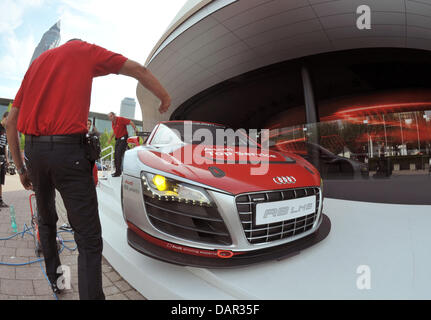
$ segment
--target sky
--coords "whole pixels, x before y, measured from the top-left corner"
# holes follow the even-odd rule
[[[61,40],[60,45],[73,38],[79,38],[90,43],[94,43],[115,52],[121,53],[128,58],[144,64],[149,54],[183,5],[187,0],[31,0],[0,0],[0,11],[2,15],[0,22],[0,97],[13,99],[17,92],[28,67],[34,50],[45,32],[60,19],[61,21]],[[96,112],[107,113],[111,111],[119,113],[121,100],[126,97],[132,97],[137,101],[136,94],[137,80],[119,75],[110,75],[105,77],[95,78],[93,82],[93,89],[90,110]],[[140,120],[139,103],[137,102],[136,113],[136,118]]]

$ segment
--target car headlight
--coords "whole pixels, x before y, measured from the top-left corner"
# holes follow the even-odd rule
[[[208,206],[212,206],[213,202],[207,192],[202,188],[178,181],[174,179],[168,178],[162,175],[143,172],[141,176],[143,183],[145,192],[154,198],[165,201],[177,201],[195,205]]]

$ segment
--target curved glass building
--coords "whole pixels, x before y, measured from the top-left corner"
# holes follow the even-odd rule
[[[269,145],[276,150],[291,151],[302,155],[317,167],[326,181],[325,191],[329,197],[376,202],[415,204],[430,204],[429,189],[431,185],[431,85],[429,78],[431,67],[431,5],[424,2],[396,0],[392,1],[367,0],[370,11],[370,29],[358,28],[357,22],[364,18],[358,9],[363,3],[359,1],[345,0],[330,1],[310,0],[276,1],[258,0],[188,1],[154,48],[147,61],[147,65],[172,95],[172,105],[168,113],[161,115],[157,111],[158,101],[140,85],[137,89],[138,100],[144,108],[144,127],[148,132],[160,120],[196,120],[222,123],[235,128],[271,129]]]

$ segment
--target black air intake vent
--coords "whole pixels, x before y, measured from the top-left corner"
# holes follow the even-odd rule
[[[320,201],[320,188],[310,187],[312,188],[291,189],[258,193],[252,193],[240,195],[236,197],[236,204],[239,215],[246,237],[251,244],[265,243],[295,236],[310,230],[317,219]],[[256,204],[264,202],[272,202],[306,197],[316,195],[316,211],[312,214],[285,221],[264,225],[255,225],[256,211]]]
[[[187,240],[219,245],[231,245],[232,241],[224,222],[219,213],[216,207],[207,207],[182,203],[174,201],[170,202],[153,198],[144,194],[145,207],[150,221],[155,228],[170,235],[178,237]]]

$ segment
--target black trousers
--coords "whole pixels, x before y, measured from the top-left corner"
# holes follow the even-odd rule
[[[127,141],[128,137],[127,135],[120,138],[116,139],[115,148],[115,166],[116,170],[115,173],[117,174],[121,174],[122,172],[122,163],[124,156],[126,150],[127,150],[128,145]]]
[[[39,228],[42,251],[44,255],[47,275],[50,281],[54,284],[58,277],[57,269],[61,264],[56,243],[57,222],[58,218],[55,206],[55,188],[59,191],[63,199],[69,222],[74,232],[74,237],[78,247],[78,283],[80,299],[105,299],[102,287],[102,270],[101,266],[103,243],[99,217],[97,196],[92,174],[93,165],[86,157],[86,151],[83,144],[42,143],[30,142],[25,145],[25,155],[26,163],[36,196],[39,218]]]

